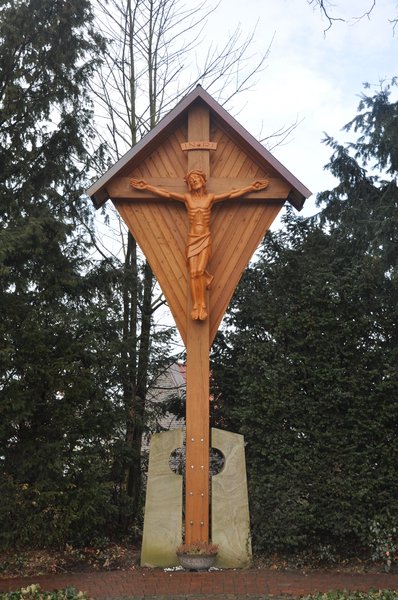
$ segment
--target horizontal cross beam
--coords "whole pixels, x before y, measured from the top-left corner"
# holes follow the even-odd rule
[[[142,191],[132,188],[129,183],[131,177],[116,177],[107,183],[107,191],[111,199],[139,199],[148,200],[148,191]],[[273,199],[286,200],[292,188],[290,184],[278,178],[273,178],[267,177],[269,184],[266,189],[244,195],[246,199],[255,200],[268,200]],[[219,194],[236,189],[243,188],[253,183],[254,179],[228,178],[220,178],[210,177],[206,184],[207,189],[212,193]],[[183,194],[188,191],[185,183],[182,178],[146,178],[145,181],[155,186],[174,192]]]

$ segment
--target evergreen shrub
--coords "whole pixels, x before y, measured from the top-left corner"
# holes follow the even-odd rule
[[[398,600],[398,593],[397,591],[382,589],[384,590],[372,590],[364,592],[360,591],[333,591],[325,593],[317,593],[303,597],[302,600]]]
[[[16,591],[0,593],[0,600],[88,600],[87,594],[81,591],[77,592],[74,588],[70,587],[63,589],[50,592],[45,592],[41,590],[39,585],[33,584],[25,588],[22,588]]]

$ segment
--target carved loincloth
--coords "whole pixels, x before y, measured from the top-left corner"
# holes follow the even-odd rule
[[[199,254],[208,248],[210,253],[211,249],[211,245],[210,232],[200,235],[190,234],[188,236],[188,240],[186,246],[186,253],[187,259],[191,258]]]
[[[186,246],[186,255],[188,261],[192,257],[199,255],[203,251],[207,249],[209,250],[209,258],[211,254],[211,243],[210,232],[203,234],[194,234],[190,233],[188,236],[188,240]],[[209,289],[214,278],[215,277],[206,270],[204,274],[206,278],[206,288]]]

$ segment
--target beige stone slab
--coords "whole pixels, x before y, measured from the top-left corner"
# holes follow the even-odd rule
[[[242,568],[250,566],[252,553],[251,548],[250,523],[245,459],[244,446],[244,439],[242,435],[212,428],[212,447],[220,450],[225,458],[225,465],[220,473],[212,477],[212,541],[220,546],[216,566],[224,568]]]
[[[151,437],[149,460],[142,549],[141,550],[141,566],[158,567],[169,567],[177,565],[176,548],[182,541],[182,476],[174,474],[171,470],[169,464],[170,453],[183,445],[183,429],[175,429],[166,432],[155,434]]]

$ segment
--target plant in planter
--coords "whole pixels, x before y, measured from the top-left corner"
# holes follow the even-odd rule
[[[197,571],[206,570],[213,566],[216,560],[218,551],[218,545],[208,542],[202,541],[198,541],[187,544],[182,544],[177,548],[176,553],[179,559],[181,565],[184,569]]]

